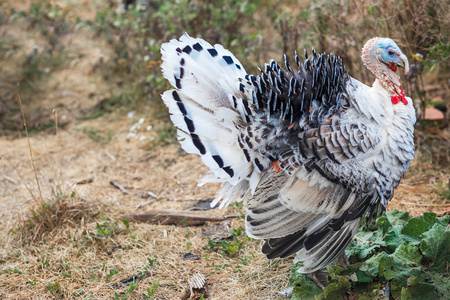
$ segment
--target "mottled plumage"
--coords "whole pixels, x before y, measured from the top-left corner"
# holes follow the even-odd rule
[[[249,236],[265,240],[262,250],[268,258],[285,257],[296,254],[296,260],[304,261],[302,272],[313,272],[327,266],[343,252],[365,217],[370,221],[381,213],[393,195],[394,190],[407,170],[414,153],[413,130],[415,115],[411,100],[405,96],[395,72],[397,65],[408,69],[407,59],[391,39],[375,38],[367,43],[362,54],[363,62],[378,78],[370,88],[348,75],[339,57],[331,54],[318,54],[313,50],[313,55],[301,61],[296,53],[293,66],[285,56],[284,69],[272,60],[258,76],[248,75],[239,61],[220,45],[213,46],[203,40],[183,35],[180,39],[161,45],[163,74],[175,88],[164,93],[163,100],[168,107],[173,122],[178,128],[178,138],[186,152],[198,154],[212,172],[202,182],[223,182],[214,202],[226,206],[234,200],[243,201],[247,210],[246,229]]]

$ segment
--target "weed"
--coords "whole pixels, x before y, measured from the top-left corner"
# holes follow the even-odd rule
[[[176,128],[172,126],[165,125],[163,126],[157,126],[153,127],[153,131],[155,132],[157,137],[154,139],[150,141],[149,145],[148,150],[154,150],[162,147],[166,145],[174,143],[177,139],[176,138]]]
[[[180,0],[176,3],[161,0],[157,0],[146,6],[129,6],[125,12],[118,12],[108,8],[97,12],[95,22],[91,23],[92,28],[99,34],[107,38],[114,51],[114,57],[103,65],[101,72],[105,78],[109,78],[113,74],[121,74],[120,85],[124,82],[131,86],[126,88],[133,104],[138,108],[147,102],[154,103],[158,101],[163,90],[167,89],[168,85],[161,75],[160,70],[160,43],[187,32],[195,35],[200,34],[216,43],[222,43],[230,47],[244,59],[258,50],[260,41],[257,35],[249,35],[239,34],[239,30],[251,18],[257,7],[257,3],[250,1],[239,2],[222,0],[217,2]]]
[[[231,229],[230,232],[232,236],[231,242],[230,240],[215,241],[208,238],[208,245],[205,247],[208,249],[214,251],[220,250],[221,253],[230,257],[234,257],[242,248],[245,242],[252,240],[245,235],[245,229],[241,226],[239,226],[238,229]]]
[[[34,242],[38,239],[42,239],[44,234],[52,232],[55,228],[60,228],[65,224],[71,224],[78,223],[82,220],[90,220],[98,213],[83,199],[78,197],[73,190],[69,196],[64,193],[61,186],[55,186],[52,197],[49,201],[44,201],[34,161],[24,112],[20,93],[18,98],[24,124],[25,131],[27,138],[31,164],[34,174],[39,194],[38,196],[34,195],[32,191],[24,181],[20,173],[16,171],[35,202],[36,207],[30,210],[26,217],[20,222],[15,230],[12,230],[13,233],[18,233],[20,240],[24,243]]]
[[[155,293],[157,289],[159,284],[159,279],[152,284],[151,290],[149,287],[147,290],[147,295],[143,294],[144,299],[148,300],[153,299]]]
[[[21,275],[24,273],[21,271],[16,267],[14,268],[9,268],[5,270],[2,270],[1,273],[6,274],[14,274]]]
[[[110,279],[115,275],[119,273],[119,271],[116,267],[112,266],[110,269],[110,271],[107,275],[106,273],[106,279]]]
[[[15,230],[11,231],[19,234],[20,239],[25,243],[36,241],[42,239],[45,234],[51,233],[55,229],[60,228],[64,225],[68,225],[79,224],[83,219],[83,222],[92,220],[98,213],[96,209],[88,204],[85,200],[77,197],[69,197],[67,198],[55,197],[52,201],[40,203],[35,209],[31,209],[27,217],[20,222]]]
[[[67,20],[67,13],[59,8],[61,7],[47,1],[35,1],[30,4],[29,11],[18,11],[11,9],[9,21],[27,23],[29,27],[33,28],[34,39],[39,40],[39,46],[35,46],[30,50],[16,58],[17,61],[14,72],[9,71],[7,67],[3,79],[11,85],[5,85],[13,92],[17,83],[21,83],[22,93],[30,98],[36,97],[36,93],[44,91],[47,86],[47,82],[52,72],[59,69],[65,65],[69,58],[67,53],[60,42],[60,37],[69,32],[72,28]],[[23,52],[21,48],[15,40],[7,40],[7,43],[13,46],[4,47],[2,42],[0,46],[0,52],[5,53],[3,56],[6,61],[10,55],[18,56],[17,53]],[[11,105],[9,112],[15,115],[20,109],[15,105]],[[25,30],[23,35],[27,35]],[[9,93],[12,95],[16,93]]]
[[[117,227],[117,223],[113,222],[112,224],[108,218],[107,221],[108,222],[100,223],[96,222],[96,228],[95,233],[96,231],[96,237],[102,239],[113,236],[115,234],[116,234]]]
[[[149,267],[150,265],[151,267],[155,265],[156,261],[156,259],[147,258],[149,263]]]
[[[129,106],[131,103],[129,98],[126,93],[120,92],[122,93],[115,94],[100,101],[84,115],[81,119],[85,120],[94,119],[98,118],[102,116],[106,113],[111,113],[119,107],[124,106]]]
[[[134,234],[133,236],[129,225],[129,221],[125,219],[122,219],[121,221],[125,226],[127,231],[129,232],[130,238],[135,239],[136,237]]]
[[[55,297],[59,297],[63,295],[63,291],[60,283],[58,282],[54,282],[56,283],[48,283],[46,287],[49,292]]]
[[[84,287],[82,287],[72,293],[74,296],[81,296],[84,292]]]
[[[440,181],[438,181],[437,184],[438,191],[438,195],[448,200],[450,200],[450,182],[449,182],[446,184]]]
[[[127,298],[134,290],[137,286],[137,283],[130,283],[129,285],[129,289],[127,291],[123,296],[119,298],[119,296],[115,291],[115,294],[114,295],[116,300],[120,299],[122,300],[127,299]]]
[[[37,283],[36,282],[36,278],[32,278],[34,279],[28,281],[27,284],[31,286],[35,286]]]

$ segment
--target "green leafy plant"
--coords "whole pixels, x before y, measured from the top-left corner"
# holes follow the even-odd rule
[[[374,228],[360,230],[345,251],[351,263],[347,266],[334,265],[328,268],[328,283],[323,292],[305,275],[297,272],[301,264],[297,264],[291,271],[290,284],[295,286],[292,299],[336,299],[337,295],[351,294],[358,295],[360,299],[383,299],[387,289],[394,298],[407,299],[448,299],[450,295],[449,265],[450,257],[449,247],[450,243],[450,231],[448,227],[450,216],[438,218],[435,213],[425,213],[417,218],[412,218],[408,213],[395,210],[384,214],[378,219]]]
[[[115,299],[117,300],[121,299],[122,300],[129,298],[128,297],[134,290],[137,286],[137,283],[130,283],[129,285],[129,289],[127,291],[123,296],[119,298],[119,296],[116,291],[115,294]]]
[[[217,241],[208,239],[208,246],[205,248],[215,251],[220,250],[224,254],[230,257],[235,256],[242,248],[245,242],[252,240],[245,235],[245,230],[241,225],[236,229],[231,229],[230,231],[232,238],[231,240],[225,240]]]
[[[110,269],[110,270],[109,274],[106,274],[106,278],[109,279],[113,277],[115,275],[119,273],[119,270],[114,266],[113,265]]]
[[[125,219],[120,220],[122,221],[122,222],[125,226],[127,231],[129,232],[130,236],[131,239],[135,239],[136,237],[136,236],[132,234],[129,224],[129,221]]]
[[[61,285],[59,282],[55,282],[57,283],[48,283],[46,287],[49,292],[55,297],[62,296],[63,292]]]
[[[7,268],[6,270],[2,270],[1,269],[0,274],[16,274],[21,275],[24,273],[16,267],[14,268]]]
[[[155,293],[157,289],[159,284],[159,280],[157,280],[157,281],[153,283],[151,289],[149,287],[147,290],[147,295],[143,294],[144,299],[148,300],[153,298]]]

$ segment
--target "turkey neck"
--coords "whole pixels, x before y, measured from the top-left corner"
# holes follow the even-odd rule
[[[404,97],[404,92],[401,88],[400,77],[385,64],[379,61],[378,56],[380,54],[373,50],[373,46],[379,38],[374,38],[366,43],[362,51],[361,57],[364,64],[376,77],[382,87],[388,91],[390,95],[395,97],[397,96]]]

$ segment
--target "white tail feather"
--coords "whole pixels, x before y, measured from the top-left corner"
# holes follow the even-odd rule
[[[241,95],[240,86],[240,80],[245,77],[246,73],[243,67],[233,54],[219,45],[214,46],[201,39],[192,38],[185,34],[178,40],[173,40],[161,46],[161,50],[163,62],[162,66],[163,76],[177,89],[164,92],[162,98],[169,109],[173,123],[178,127],[178,138],[183,148],[189,153],[194,153],[201,156],[202,161],[210,168],[213,176],[204,177],[203,182],[227,182],[234,186],[246,179],[251,172],[253,167],[246,159],[238,144],[238,124],[242,124],[242,112],[234,108],[232,104],[232,95]],[[229,198],[226,194],[221,196]]]

